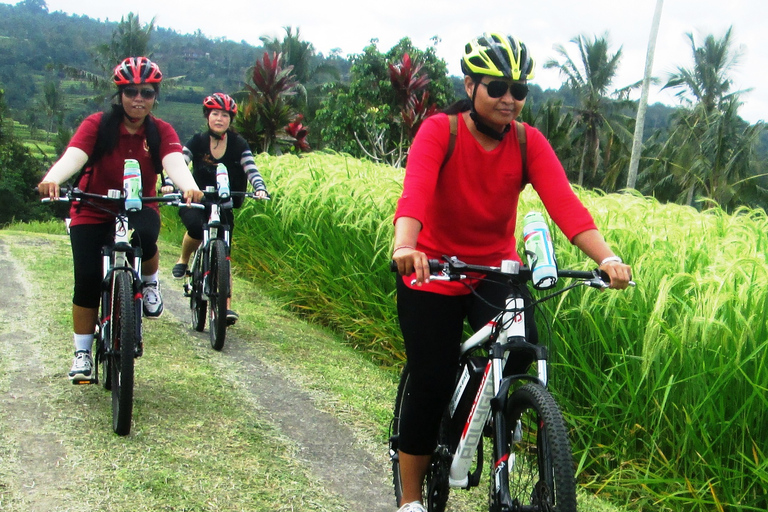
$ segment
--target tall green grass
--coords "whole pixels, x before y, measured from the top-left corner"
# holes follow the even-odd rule
[[[552,350],[554,389],[570,422],[580,477],[585,487],[612,500],[641,509],[680,511],[755,511],[768,509],[768,463],[766,459],[768,329],[766,323],[768,220],[762,211],[741,210],[730,216],[717,209],[701,213],[686,207],[667,205],[633,194],[606,195],[577,191],[611,245],[633,268],[638,287],[622,293],[577,288],[543,304],[538,315],[540,331]],[[392,235],[392,217],[401,189],[403,171],[337,154],[311,154],[306,156],[256,157],[274,199],[270,202],[248,202],[238,213],[233,255],[237,268],[273,290],[288,305],[312,319],[346,333],[350,342],[384,365],[395,365],[404,357],[396,319],[393,277],[388,269]],[[560,266],[591,269],[594,265],[561,236],[555,239]],[[521,196],[520,212],[543,208],[530,187]],[[180,240],[178,223],[168,233]]]

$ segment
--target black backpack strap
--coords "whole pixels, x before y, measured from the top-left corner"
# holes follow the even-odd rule
[[[457,136],[458,124],[458,115],[448,115],[449,121],[449,142],[447,151],[443,161],[441,165],[441,169],[446,165],[452,154],[454,149]]]
[[[161,142],[159,132],[152,116],[147,116],[145,133],[149,150],[155,169],[156,174],[163,174],[163,167],[160,155],[160,148]]]

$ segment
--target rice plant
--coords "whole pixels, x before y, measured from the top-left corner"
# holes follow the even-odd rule
[[[539,330],[552,351],[553,385],[571,425],[576,460],[582,484],[591,491],[638,509],[681,511],[755,511],[768,509],[768,463],[766,457],[768,330],[765,317],[768,292],[768,219],[764,211],[743,209],[729,215],[716,208],[702,212],[627,193],[607,195],[577,190],[605,237],[620,256],[632,264],[637,287],[621,293],[576,288],[545,304],[538,313]],[[338,154],[312,154],[304,156],[256,157],[274,199],[268,202],[251,201],[238,211],[233,256],[236,268],[274,291],[295,311],[346,334],[350,342],[384,366],[395,365],[404,357],[396,319],[393,277],[388,268],[392,235],[392,220],[404,171]],[[594,265],[561,235],[554,238],[561,267],[593,269]],[[521,197],[519,214],[542,207],[530,186]]]

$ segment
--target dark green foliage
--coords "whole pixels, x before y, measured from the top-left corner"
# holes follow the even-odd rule
[[[425,89],[429,92],[429,100],[442,109],[455,99],[454,87],[447,76],[446,62],[436,56],[434,46],[424,51],[413,47],[409,38],[404,38],[384,55],[379,51],[375,40],[360,54],[351,57],[352,64],[350,82],[328,84],[324,91],[327,96],[326,104],[317,112],[316,120],[320,127],[323,144],[336,150],[361,157],[366,155],[364,148],[379,142],[383,153],[396,149],[400,145],[408,146],[410,141],[405,139],[401,131],[401,100],[390,80],[388,64],[400,62],[407,53],[414,62],[424,65],[421,72],[431,80]]]
[[[30,154],[29,150],[16,140],[3,129],[0,133],[0,199],[0,226],[5,225],[13,221],[27,221],[44,219],[50,217],[50,209],[43,206],[38,200],[35,188],[42,175],[42,167],[39,161]],[[0,126],[2,126],[2,117],[1,113],[4,107],[0,107]],[[0,93],[0,103],[3,97]]]

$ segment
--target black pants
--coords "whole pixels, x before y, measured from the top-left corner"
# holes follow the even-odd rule
[[[179,216],[184,226],[186,227],[188,235],[195,240],[203,240],[203,227],[208,221],[210,214],[211,205],[206,205],[205,209],[183,207],[179,209]],[[223,207],[220,211],[220,221],[230,227],[230,241],[232,241],[232,235],[234,231],[234,211],[230,208],[225,209]]]
[[[404,341],[410,374],[403,399],[400,421],[399,447],[403,452],[413,455],[430,455],[436,446],[440,420],[451,397],[456,377],[465,317],[473,330],[477,331],[496,315],[504,304],[509,292],[509,288],[493,281],[486,281],[480,284],[476,291],[484,300],[472,295],[450,296],[410,289],[402,282],[402,277],[397,276],[397,310]],[[526,316],[528,340],[535,343],[537,337],[532,313]],[[527,288],[523,287],[521,291],[527,304],[531,302]]]
[[[114,220],[106,223],[96,224],[82,224],[70,227],[70,235],[74,266],[74,283],[73,304],[80,307],[89,308],[98,308],[101,297],[101,284],[103,272],[102,265],[102,246],[111,245],[114,239]],[[129,225],[134,231],[131,241],[142,248],[142,260],[149,260],[157,254],[157,241],[160,229],[160,218],[158,212],[150,208],[145,208],[139,211],[128,213]]]

